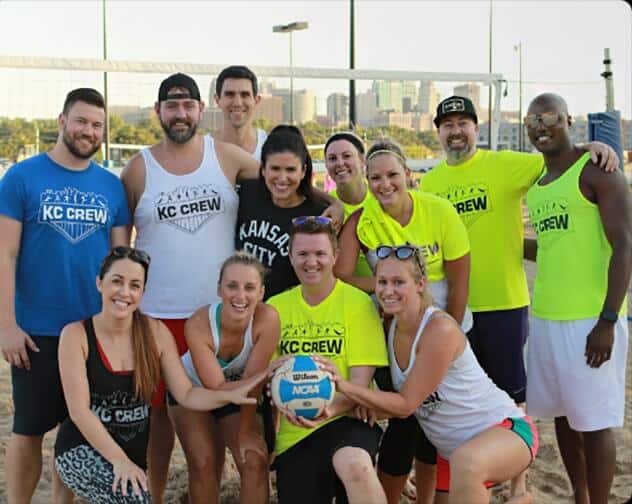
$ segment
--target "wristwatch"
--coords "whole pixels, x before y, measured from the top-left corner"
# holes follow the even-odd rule
[[[618,314],[616,311],[604,309],[600,312],[599,318],[604,321],[612,323],[616,323],[618,319]]]

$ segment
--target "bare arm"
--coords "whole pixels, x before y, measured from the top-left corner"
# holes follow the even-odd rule
[[[157,326],[154,330],[154,334],[159,352],[161,371],[169,390],[179,404],[189,409],[203,411],[216,409],[230,403],[241,404],[256,404],[256,399],[247,396],[251,390],[260,384],[266,378],[266,373],[261,373],[249,379],[240,381],[239,386],[230,390],[209,390],[199,387],[193,387],[185,371],[177,351],[173,338],[164,324],[156,322]]]
[[[382,411],[390,415],[405,418],[414,412],[436,389],[447,372],[451,362],[463,347],[465,343],[464,337],[454,322],[444,317],[439,317],[430,321],[418,346],[416,359],[410,374],[399,392],[387,392],[360,387],[349,381],[341,379],[337,371],[335,379],[338,390],[360,405],[376,410]],[[334,373],[329,364],[323,368]]]
[[[374,292],[375,288],[375,279],[373,276],[369,277],[359,277],[354,275],[354,273],[361,249],[361,245],[357,235],[357,224],[363,209],[360,209],[353,213],[344,225],[339,237],[339,247],[340,251],[334,267],[334,273],[336,277],[368,293]]]
[[[324,211],[322,215],[329,217],[331,219],[335,229],[339,231],[344,221],[344,206],[340,200],[334,197],[314,186],[313,189],[315,195],[329,205]]]
[[[276,309],[269,305],[261,303],[257,306],[254,316],[253,329],[254,344],[242,377],[246,379],[266,371],[278,342],[280,334],[280,320]],[[265,455],[267,453],[264,441],[256,432],[255,423],[256,405],[244,404],[240,410],[239,438],[240,456],[244,461],[248,450],[255,450]],[[258,398],[262,393],[263,383],[251,392],[251,397]]]
[[[133,225],[135,211],[145,188],[145,164],[142,155],[139,153],[132,157],[124,169],[121,175],[121,180],[125,190],[132,223],[129,227],[128,233],[127,244],[129,244],[129,236],[131,236],[131,228]],[[112,236],[112,245],[115,246],[114,236]],[[118,239],[123,237],[116,237]]]
[[[584,144],[580,144],[577,146],[586,151],[591,153],[591,159],[594,164],[597,165],[606,172],[613,172],[619,167],[620,161],[616,152],[608,145],[604,143],[595,141]]]
[[[623,173],[618,172],[606,175],[586,167],[580,179],[580,186],[584,192],[585,185],[594,192],[594,198],[597,202],[605,234],[612,248],[608,271],[608,286],[602,309],[618,313],[623,302],[630,280],[632,269],[632,197]],[[592,367],[599,367],[604,362],[610,359],[614,338],[614,323],[599,318],[595,326],[587,336],[586,351],[587,364]]]
[[[30,361],[26,349],[26,344],[33,351],[39,350],[31,338],[17,324],[15,316],[15,279],[17,258],[19,253],[22,230],[22,223],[4,215],[0,215],[0,265],[0,346],[4,358],[9,364],[19,368],[24,367],[30,370]]]
[[[448,292],[446,312],[448,313],[461,325],[466,309],[469,285],[470,261],[470,254],[468,253],[456,260],[444,261],[444,268],[448,284]]]
[[[215,350],[211,335],[211,331],[208,313],[209,305],[200,308],[189,318],[185,324],[184,332],[188,347],[197,373],[201,383],[208,389],[213,390],[219,389],[225,382],[223,372],[215,354]]]

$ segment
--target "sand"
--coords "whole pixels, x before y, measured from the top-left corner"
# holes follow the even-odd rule
[[[529,486],[537,504],[555,504],[572,502],[569,483],[557,449],[552,420],[536,420],[541,442],[540,452],[529,473]],[[626,396],[625,426],[615,431],[617,450],[617,460],[615,476],[609,502],[619,504],[626,502],[632,494],[632,349],[628,354],[628,366]],[[12,422],[12,409],[10,375],[8,366],[3,360],[0,364],[0,443],[3,453],[10,434]],[[181,450],[177,447],[173,455],[166,498],[166,502],[172,503],[186,502],[187,483],[186,466]],[[44,444],[44,466],[42,476],[33,500],[37,504],[46,504],[51,502],[51,458],[54,441],[54,431],[46,436]],[[239,477],[232,459],[228,455],[222,487],[221,504],[237,504],[239,500]],[[0,502],[6,502],[6,485],[4,481],[4,456],[0,461]],[[504,488],[493,500],[494,504],[503,502],[507,492]],[[528,278],[533,279],[534,265],[527,263]],[[408,499],[402,498],[402,503],[407,503]],[[632,290],[628,297],[632,300]],[[632,313],[632,301],[629,312]],[[273,495],[272,502],[276,502]]]

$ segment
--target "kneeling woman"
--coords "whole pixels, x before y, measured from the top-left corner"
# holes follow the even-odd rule
[[[398,417],[408,417],[412,412],[439,453],[438,478],[439,488],[448,489],[450,502],[487,503],[489,499],[485,484],[505,481],[517,477],[533,460],[538,448],[538,436],[532,422],[514,402],[488,378],[478,363],[464,334],[453,318],[434,306],[428,293],[424,259],[419,248],[412,246],[380,246],[375,250],[378,260],[376,274],[376,296],[385,314],[394,316],[388,332],[388,346],[391,375],[396,392],[385,392],[359,387],[341,378],[331,363],[323,361],[322,366],[335,375],[337,389],[360,405]],[[515,496],[515,502],[528,500],[528,495]]]
[[[231,390],[213,391],[193,387],[180,361],[173,338],[162,323],[141,314],[138,309],[144,291],[150,259],[145,252],[126,247],[115,247],[103,261],[97,280],[97,287],[102,297],[102,310],[89,319],[69,324],[63,329],[59,346],[59,362],[61,378],[69,413],[59,430],[55,447],[55,466],[63,482],[77,495],[95,503],[151,502],[147,489],[146,462],[151,397],[162,374],[171,392],[177,400],[191,409],[208,410],[231,403],[246,404],[256,401],[247,396],[264,376],[241,382]]]
[[[264,266],[250,254],[239,252],[226,260],[220,269],[218,291],[220,302],[202,307],[195,312],[185,325],[185,334],[189,351],[181,358],[190,377],[197,386],[225,390],[233,388],[236,380],[256,375],[267,367],[278,341],[280,330],[279,316],[274,308],[261,302],[264,294]],[[263,403],[260,415],[256,415],[256,405],[228,405],[210,412],[193,411],[180,407],[171,408],[176,430],[186,456],[189,475],[189,499],[195,503],[219,502],[219,490],[226,446],[230,449],[241,477],[240,502],[250,504],[269,502],[268,446],[274,447],[270,435],[274,430],[269,404]]]

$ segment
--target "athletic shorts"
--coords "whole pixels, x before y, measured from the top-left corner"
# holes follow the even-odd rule
[[[12,391],[14,407],[13,428],[13,433],[28,436],[40,436],[53,429],[67,417],[68,413],[60,379],[57,353],[59,338],[48,336],[30,336],[38,347],[40,352],[34,352],[27,347],[27,351],[31,366],[30,370],[11,366]]]
[[[75,495],[95,504],[151,504],[151,496],[140,488],[140,495],[134,494],[132,485],[128,482],[127,496],[123,496],[119,485],[116,493],[111,492],[114,479],[113,466],[95,450],[90,445],[80,445],[63,453],[55,458],[55,467],[62,481]]]
[[[389,419],[387,428],[380,443],[377,465],[382,472],[392,476],[402,476],[410,472],[414,458],[426,464],[435,464],[437,455],[435,447],[430,443],[415,416],[412,415],[404,419],[396,418]],[[374,379],[381,391],[394,391],[389,367],[380,367],[375,372]]]
[[[526,444],[531,454],[531,463],[537,454],[539,447],[539,439],[538,434],[532,420],[528,415],[520,418],[507,418],[498,424],[497,426],[510,430],[518,435]],[[448,460],[437,454],[437,476],[436,491],[441,492],[449,492],[450,484],[450,468]],[[486,482],[485,487],[490,488],[502,482]]]
[[[585,432],[623,426],[624,419],[625,397],[625,378],[628,341],[628,328],[625,316],[620,316],[614,327],[615,337],[610,359],[597,368],[591,368],[586,364],[585,350],[587,336],[597,322],[596,318],[567,321],[553,321],[531,316],[531,334],[527,351],[528,375],[527,404],[529,414],[535,417],[566,417],[571,428],[576,431]]]
[[[188,349],[184,333],[184,326],[187,319],[160,319],[168,328],[175,340],[179,355],[182,356]],[[160,380],[153,397],[151,404],[153,408],[164,408],[166,403],[166,386],[164,380]]]
[[[388,425],[380,444],[377,465],[381,471],[391,476],[399,476],[406,475],[410,472],[414,458],[425,464],[433,465],[436,463],[437,453],[435,447],[430,443],[415,416],[412,415],[404,419],[396,418],[389,419]]]
[[[272,467],[277,472],[277,491],[279,504],[313,504],[330,503],[335,496],[337,504],[343,504],[348,502],[344,487],[335,473],[332,460],[337,450],[344,447],[358,447],[368,452],[372,460],[375,460],[382,431],[376,424],[372,427],[362,421],[344,416],[318,429],[277,457]]]
[[[528,306],[509,310],[501,310],[473,313],[473,326],[467,335],[474,354],[483,369],[497,386],[506,392],[517,404],[525,402],[526,392],[526,374],[523,350],[529,333],[528,316]]]

